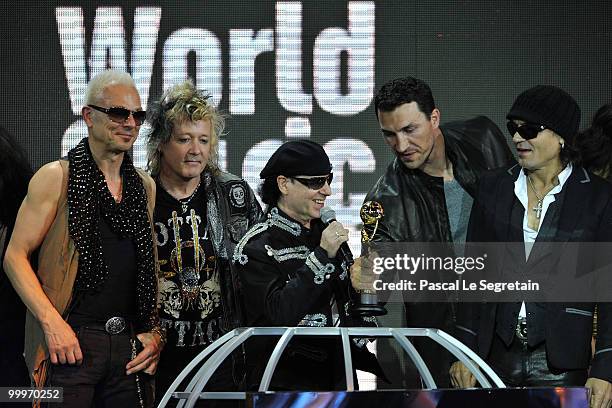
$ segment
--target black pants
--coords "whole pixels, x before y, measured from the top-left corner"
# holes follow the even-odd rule
[[[562,370],[551,367],[547,360],[545,342],[533,348],[523,344],[516,336],[508,348],[499,337],[495,334],[491,351],[487,362],[499,376],[508,387],[539,386],[545,386],[549,387],[560,386],[584,386],[588,375],[586,369],[572,370]]]
[[[110,335],[100,327],[83,327],[75,329],[83,356],[83,361],[81,365],[60,364],[56,365],[50,364],[48,379],[46,386],[55,387],[64,387],[63,404],[53,403],[49,408],[70,407],[94,407],[98,408],[107,407],[115,408],[124,407],[140,407],[139,394],[137,388],[136,375],[126,375],[126,365],[132,358],[132,346],[130,342],[131,337],[127,332],[116,335]],[[142,373],[138,373],[141,394],[145,407],[152,406],[153,381],[151,376]]]
[[[432,302],[424,302],[420,303],[405,303],[406,317],[406,327],[411,328],[435,328],[440,329],[448,333],[452,333],[453,305],[450,303]],[[430,370],[438,388],[450,388],[450,378],[449,371],[452,359],[450,352],[430,338],[422,337],[415,337],[410,339]],[[410,384],[414,387],[420,387],[421,380],[419,376],[418,383]]]

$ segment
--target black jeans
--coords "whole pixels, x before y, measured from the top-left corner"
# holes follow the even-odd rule
[[[499,376],[508,387],[539,386],[545,386],[549,387],[560,386],[584,386],[588,375],[586,369],[570,370],[560,370],[550,366],[547,360],[545,343],[532,347],[523,344],[516,336],[508,348],[498,336],[494,335],[493,345],[487,362]]]
[[[117,408],[122,407],[140,407],[140,400],[135,373],[127,376],[125,366],[132,358],[132,348],[129,331],[116,335],[107,334],[102,327],[93,327],[84,326],[75,329],[83,356],[82,365],[61,364],[57,365],[50,364],[48,378],[46,386],[53,387],[63,387],[63,404],[53,403],[49,408],[70,407],[94,407],[98,408],[107,407]],[[141,372],[138,374],[140,393],[145,407],[152,406],[153,396],[153,377]]]

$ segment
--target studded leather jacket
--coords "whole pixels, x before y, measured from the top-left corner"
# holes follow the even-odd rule
[[[377,201],[383,206],[384,215],[373,238],[373,242],[451,242],[452,238],[445,200],[443,178],[430,176],[419,170],[412,170],[403,165],[396,157],[384,173],[366,196],[365,201]],[[481,116],[469,120],[453,122],[440,126],[445,142],[446,154],[453,166],[454,177],[469,195],[475,197],[479,177],[486,170],[505,166],[513,161],[513,156],[503,135],[497,126],[487,117]],[[374,226],[366,226],[368,233],[372,235]]]
[[[240,289],[238,273],[234,265],[231,261],[235,246],[251,227],[262,219],[263,213],[254,193],[245,181],[229,173],[219,172],[214,175],[208,171],[202,174],[206,191],[208,227],[211,236],[219,270],[223,316],[222,323],[224,332],[244,325],[241,310]]]

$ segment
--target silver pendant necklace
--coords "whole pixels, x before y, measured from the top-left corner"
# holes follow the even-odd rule
[[[160,178],[158,178],[160,186],[171,196],[177,200],[181,205],[182,214],[186,213],[189,207],[189,205],[190,201],[194,198],[198,191],[201,184],[201,178],[196,187],[193,191],[187,198],[179,199],[173,196],[165,186],[161,180],[161,176]]]
[[[199,189],[201,183],[201,179],[200,181],[194,190],[189,197],[183,199],[177,200],[180,202],[182,211],[183,214],[187,212],[189,205],[190,201],[194,198],[196,194]]]

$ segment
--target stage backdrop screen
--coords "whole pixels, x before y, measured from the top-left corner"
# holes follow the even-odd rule
[[[373,96],[383,83],[396,77],[409,75],[424,79],[431,85],[443,122],[486,114],[504,130],[504,116],[516,95],[525,88],[541,83],[557,85],[567,90],[581,103],[584,126],[597,107],[610,100],[612,85],[611,1],[570,1],[554,3],[543,1],[232,1],[134,1],[6,2],[1,3],[2,103],[0,122],[27,148],[34,168],[62,156],[87,133],[81,115],[86,85],[91,76],[109,67],[132,73],[145,106],[168,87],[189,78],[212,95],[212,102],[229,115],[226,132],[220,142],[221,167],[246,179],[255,190],[259,183],[258,174],[273,151],[286,140],[307,137],[324,145],[333,163],[334,179],[329,205],[337,211],[340,221],[351,227],[353,247],[357,244],[358,211],[365,194],[393,158],[382,137],[373,111]],[[137,166],[146,167],[144,127],[132,153]]]
[[[326,203],[336,210],[339,220],[351,229],[351,247],[359,252],[359,209],[366,193],[394,157],[381,135],[373,108],[373,96],[385,81],[408,74],[428,81],[444,122],[485,114],[505,130],[505,115],[518,92],[538,84],[557,85],[572,94],[582,107],[582,126],[586,127],[596,108],[612,99],[612,4],[609,0],[525,1],[490,0],[280,1],[130,1],[3,1],[0,6],[0,34],[2,106],[0,124],[9,130],[27,150],[34,168],[61,157],[87,133],[81,114],[87,81],[105,68],[124,70],[132,74],[145,107],[168,87],[189,78],[212,95],[212,100],[228,117],[226,133],[220,139],[220,167],[247,180],[255,190],[259,186],[258,174],[272,153],[284,141],[305,137],[323,144],[333,162],[333,194]],[[137,166],[146,167],[144,125],[132,155]],[[388,325],[401,325],[401,319],[386,321]]]

